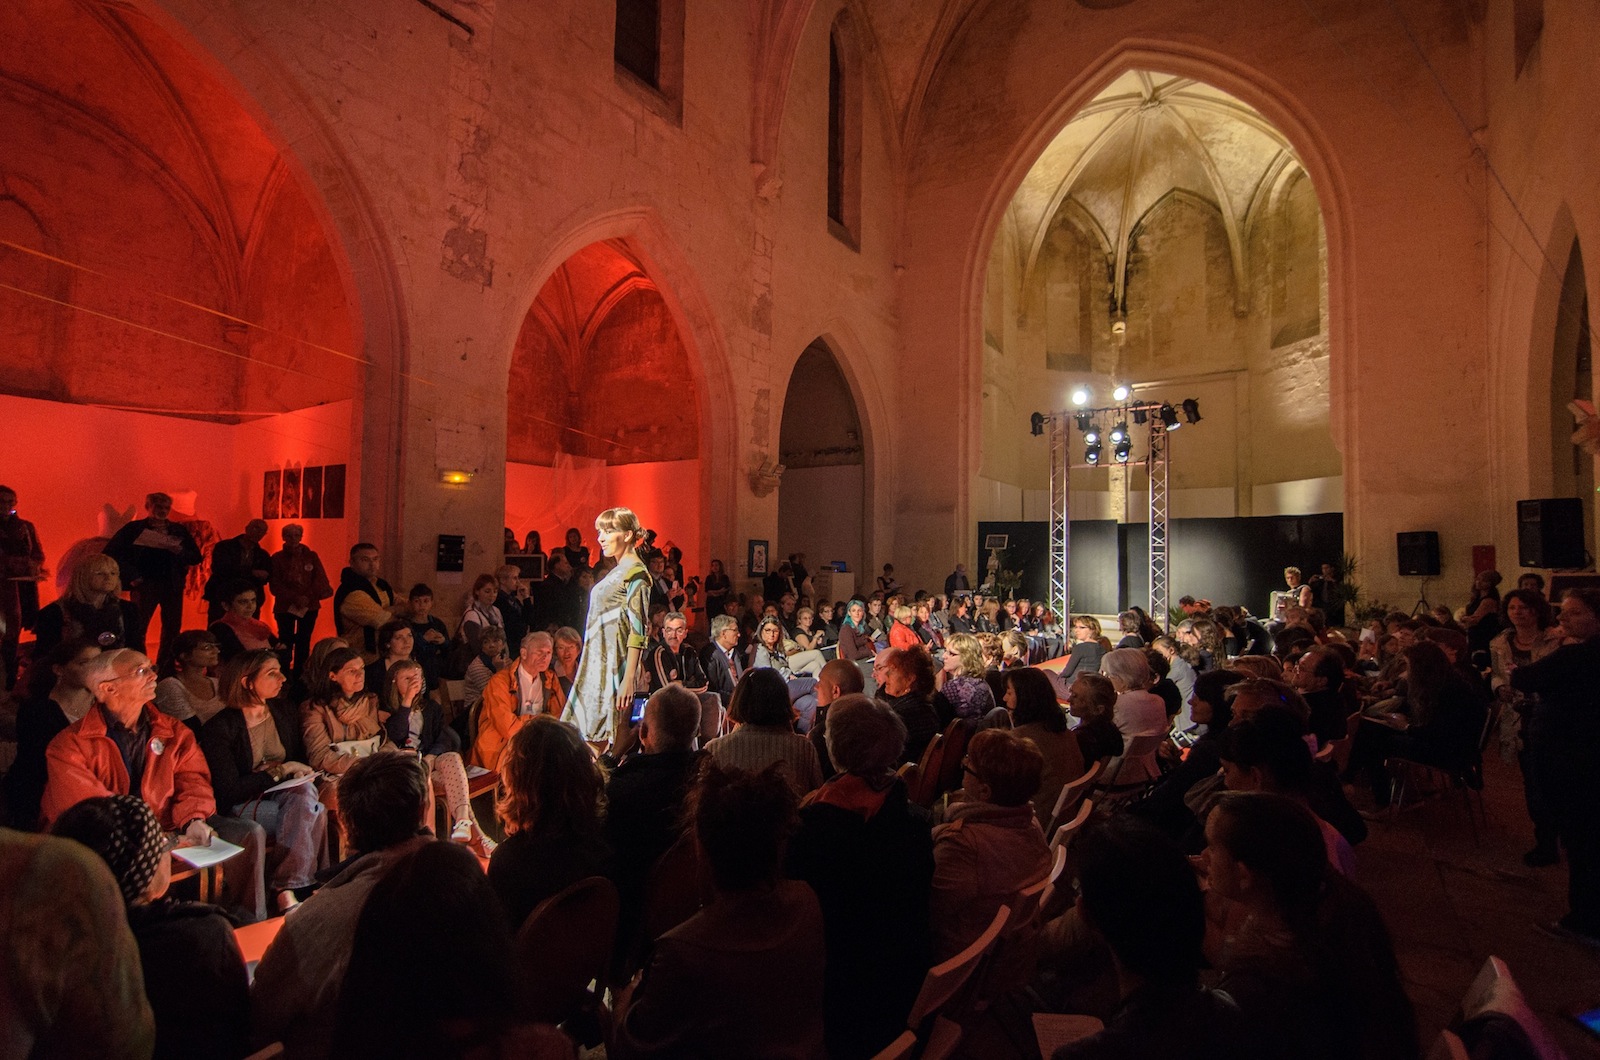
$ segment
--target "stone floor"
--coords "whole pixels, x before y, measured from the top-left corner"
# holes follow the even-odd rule
[[[1566,873],[1564,866],[1530,871],[1520,861],[1531,841],[1518,770],[1494,758],[1485,763],[1487,827],[1474,842],[1459,792],[1407,807],[1389,819],[1372,822],[1369,839],[1357,848],[1358,881],[1374,896],[1390,926],[1407,987],[1416,1009],[1425,1048],[1454,1014],[1463,994],[1490,954],[1503,958],[1534,1009],[1572,1058],[1600,1056],[1600,1044],[1561,1014],[1574,1008],[1600,1006],[1600,952],[1549,937],[1532,926],[1565,913]]]

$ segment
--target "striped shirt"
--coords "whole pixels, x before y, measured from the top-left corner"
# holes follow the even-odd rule
[[[785,728],[744,725],[728,735],[713,740],[706,745],[706,750],[719,765],[758,772],[775,762],[786,762],[788,779],[798,795],[804,796],[821,785],[823,780],[816,751],[806,738]]]

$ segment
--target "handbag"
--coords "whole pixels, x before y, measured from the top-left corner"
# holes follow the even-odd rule
[[[354,740],[332,742],[330,746],[334,753],[340,756],[352,756],[358,759],[368,757],[377,752],[381,746],[383,738],[381,734],[369,738]]]

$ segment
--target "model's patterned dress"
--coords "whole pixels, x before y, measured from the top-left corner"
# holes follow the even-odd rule
[[[648,643],[648,604],[651,581],[644,565],[635,557],[622,561],[592,588],[582,652],[564,717],[577,727],[587,741],[611,741],[618,721],[613,717],[629,649],[636,648],[642,652]]]

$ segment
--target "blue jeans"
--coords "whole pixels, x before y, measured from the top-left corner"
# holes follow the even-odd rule
[[[232,816],[259,824],[275,841],[282,857],[273,874],[272,885],[277,891],[310,886],[315,880],[315,874],[326,860],[327,814],[318,798],[315,784],[304,784],[299,786],[272,793],[233,807]]]

